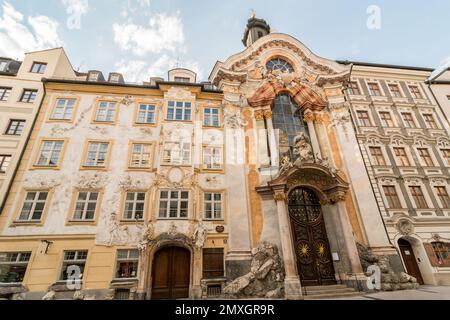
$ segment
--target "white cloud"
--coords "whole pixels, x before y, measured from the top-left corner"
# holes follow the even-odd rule
[[[5,1],[2,6],[3,13],[0,19],[0,55],[15,58],[23,58],[24,53],[34,51],[62,46],[63,44],[57,33],[59,25],[58,22],[46,16],[42,16],[28,17],[27,21],[29,26],[26,25],[24,15],[15,9],[10,3]]]
[[[147,61],[139,60],[122,61],[115,64],[116,70],[124,75],[125,81],[130,82],[136,82],[149,81],[151,77],[161,77],[167,80],[167,72],[171,69],[177,67],[178,61],[174,57],[164,54],[157,59],[157,60],[150,64]],[[197,73],[197,78],[202,79],[202,72],[197,62],[193,61],[189,61],[180,65],[180,67],[189,69]]]
[[[115,42],[122,50],[129,51],[138,56],[143,56],[149,53],[160,53],[163,51],[169,51],[173,52],[182,48],[181,47],[184,42],[184,37],[183,26],[179,14],[175,15],[168,15],[163,13],[161,14],[157,14],[151,17],[147,26],[142,26],[131,23],[127,24],[113,24],[114,40]]]

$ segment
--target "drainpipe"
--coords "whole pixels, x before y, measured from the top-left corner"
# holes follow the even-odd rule
[[[379,204],[377,200],[376,204],[378,208],[379,214],[383,222],[383,226],[387,236],[390,245],[394,247],[396,249],[397,253],[399,253],[397,248],[396,247],[392,242],[389,236],[387,228],[383,217],[381,213],[381,209]],[[357,128],[356,121],[353,116],[353,115],[350,109],[349,111],[350,117],[352,121],[352,125],[355,133],[358,133]],[[352,106],[351,99],[349,98],[347,88],[344,88],[342,91],[344,94],[345,101],[349,103],[350,106]],[[361,154],[362,156],[362,148],[357,138],[357,144]],[[375,192],[372,183],[370,183],[371,189],[376,200]],[[369,177],[369,173],[367,168],[366,163],[364,163],[364,167],[366,171],[368,177]],[[353,70],[353,64],[351,64],[350,74],[350,78]]]
[[[25,143],[18,160],[17,165],[11,178],[5,195],[0,206],[0,215],[2,215],[4,208],[6,205],[7,200],[12,188],[13,183],[15,179],[21,163],[26,149],[27,149],[32,133],[34,129],[44,101],[46,96],[46,90],[45,83],[47,82],[46,78],[42,78],[41,81],[43,85],[44,94],[43,95],[41,100],[35,117],[33,121]]]

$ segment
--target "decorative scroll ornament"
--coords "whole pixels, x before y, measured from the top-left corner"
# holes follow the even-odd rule
[[[134,97],[132,96],[126,96],[119,102],[122,104],[128,107],[129,106],[135,102]]]
[[[396,227],[400,234],[405,235],[411,235],[413,232],[414,234],[414,226],[412,222],[410,220],[406,219],[401,219],[397,222]]]
[[[274,195],[274,200],[277,201],[286,201],[287,199],[287,194],[286,196],[285,192],[281,191],[276,191]]]

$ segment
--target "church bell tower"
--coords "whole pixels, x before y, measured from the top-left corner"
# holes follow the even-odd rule
[[[264,19],[260,19],[256,18],[256,13],[253,11],[251,16],[248,21],[242,41],[245,46],[248,47],[250,46],[260,38],[265,36],[270,33],[270,27]]]

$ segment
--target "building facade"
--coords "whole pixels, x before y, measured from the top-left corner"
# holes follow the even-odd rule
[[[6,201],[0,215],[0,295],[9,298],[44,299],[159,299],[228,297],[301,299],[324,286],[350,294],[371,289],[393,290],[417,288],[418,282],[439,283],[445,280],[445,267],[438,276],[429,266],[437,235],[445,244],[447,213],[445,209],[446,165],[433,144],[447,141],[445,118],[424,83],[430,71],[374,67],[334,61],[317,56],[298,40],[286,34],[272,33],[266,21],[251,17],[244,34],[244,50],[215,65],[207,83],[197,83],[195,73],[185,69],[170,70],[167,79],[153,78],[141,85],[126,84],[121,74],[113,73],[106,77],[98,70],[68,75],[50,74],[42,80],[44,97],[16,173],[6,194]],[[417,164],[403,167],[395,161],[373,164],[393,148],[397,137],[411,146],[411,162],[417,160]],[[356,122],[364,110],[369,121],[383,110],[411,115],[389,133],[379,122]],[[421,279],[409,266],[405,256],[407,249],[402,241],[406,241],[420,260]],[[403,97],[384,94],[385,86],[396,84]],[[436,165],[428,167],[419,161],[428,161],[422,148],[429,148],[430,156]],[[394,198],[392,189],[397,191],[399,207],[388,207]],[[404,128],[419,118],[424,128]],[[355,89],[354,82],[367,81],[367,87]],[[416,183],[423,187],[423,201]],[[375,287],[370,286],[373,270]]]
[[[391,241],[398,249],[407,272],[417,278],[420,284],[446,285],[450,284],[450,275],[448,267],[448,246],[446,242],[450,236],[449,201],[449,129],[447,116],[434,97],[426,83],[433,70],[420,68],[388,66],[356,63],[353,67],[352,76],[346,91],[350,104],[358,141],[380,211],[383,217]]]
[[[44,89],[41,80],[44,77],[69,77],[76,78],[76,75],[69,62],[62,47],[56,49],[27,53],[23,61],[17,61],[6,58],[0,58],[0,170],[0,207],[3,207],[4,197],[6,194],[28,137],[41,102],[44,95]]]

